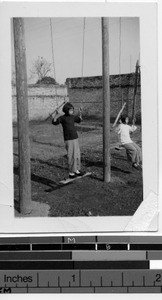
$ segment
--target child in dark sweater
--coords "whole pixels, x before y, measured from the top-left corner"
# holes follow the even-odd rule
[[[68,162],[69,170],[69,178],[74,178],[78,176],[82,176],[84,174],[79,170],[81,169],[80,148],[79,149],[78,135],[74,123],[80,123],[82,120],[81,110],[79,110],[79,114],[78,116],[74,116],[74,109],[73,105],[69,102],[68,102],[63,106],[63,110],[64,114],[65,115],[59,116],[57,110],[55,116],[52,120],[52,125],[57,125],[61,124],[63,128],[63,132],[65,144],[65,147],[67,151]]]

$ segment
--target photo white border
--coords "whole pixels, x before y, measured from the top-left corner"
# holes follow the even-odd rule
[[[76,3],[38,3],[27,3],[0,3],[0,41],[4,41],[0,45],[0,75],[1,94],[0,109],[0,120],[1,124],[0,129],[1,144],[0,153],[1,166],[0,171],[0,233],[88,233],[123,232],[131,220],[132,216],[122,217],[72,217],[68,218],[36,217],[15,218],[14,214],[13,199],[13,171],[12,120],[11,75],[11,46],[10,23],[10,18],[15,17],[97,17],[105,16],[106,17],[140,17],[140,48],[142,101],[142,133],[143,155],[143,180],[144,202],[152,196],[157,203],[158,189],[158,183],[157,128],[157,28],[157,7],[156,3]],[[155,223],[150,230],[155,231],[157,227],[157,217]],[[159,228],[162,227],[159,219]]]

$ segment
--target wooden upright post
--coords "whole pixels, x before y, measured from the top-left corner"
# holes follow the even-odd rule
[[[103,16],[102,21],[102,60],[103,80],[103,178],[105,182],[110,182],[111,178],[110,154],[110,96],[109,75],[109,18]]]
[[[135,121],[136,110],[135,112],[136,105],[136,98],[137,90],[138,80],[139,66],[139,62],[137,59],[135,74],[135,78],[134,89],[133,100],[132,115],[132,123],[136,122]]]
[[[31,183],[30,160],[30,148],[29,133],[28,110],[28,101],[27,82],[26,59],[25,39],[24,32],[24,22],[23,18],[13,18],[14,38],[15,59],[16,77],[16,82],[17,104],[18,138],[19,164],[19,202],[20,212],[23,214],[29,213],[31,210]]]

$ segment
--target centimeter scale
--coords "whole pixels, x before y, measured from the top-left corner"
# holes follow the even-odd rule
[[[162,270],[150,269],[150,262],[153,260],[162,260],[162,237],[134,236],[57,236],[53,237],[22,237],[0,238],[0,293],[162,293]]]

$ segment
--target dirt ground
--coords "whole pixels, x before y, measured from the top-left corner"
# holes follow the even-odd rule
[[[134,214],[143,199],[143,192],[142,171],[134,169],[127,160],[126,154],[124,149],[119,151],[114,148],[117,143],[117,138],[113,130],[111,130],[111,183],[103,182],[102,142],[102,125],[98,123],[90,121],[84,121],[82,125],[77,127],[78,131],[82,157],[82,170],[93,173],[90,176],[78,179],[67,185],[60,185],[60,180],[68,177],[67,162],[63,139],[61,126],[53,126],[50,122],[30,122],[31,168],[32,200],[41,203],[46,203],[50,207],[49,216],[53,217],[57,216],[61,217],[70,216],[130,216]],[[14,181],[15,209],[18,210],[19,196],[18,144],[17,128],[14,124],[13,129],[14,157]],[[141,132],[139,126],[136,132],[131,138],[141,146]]]

